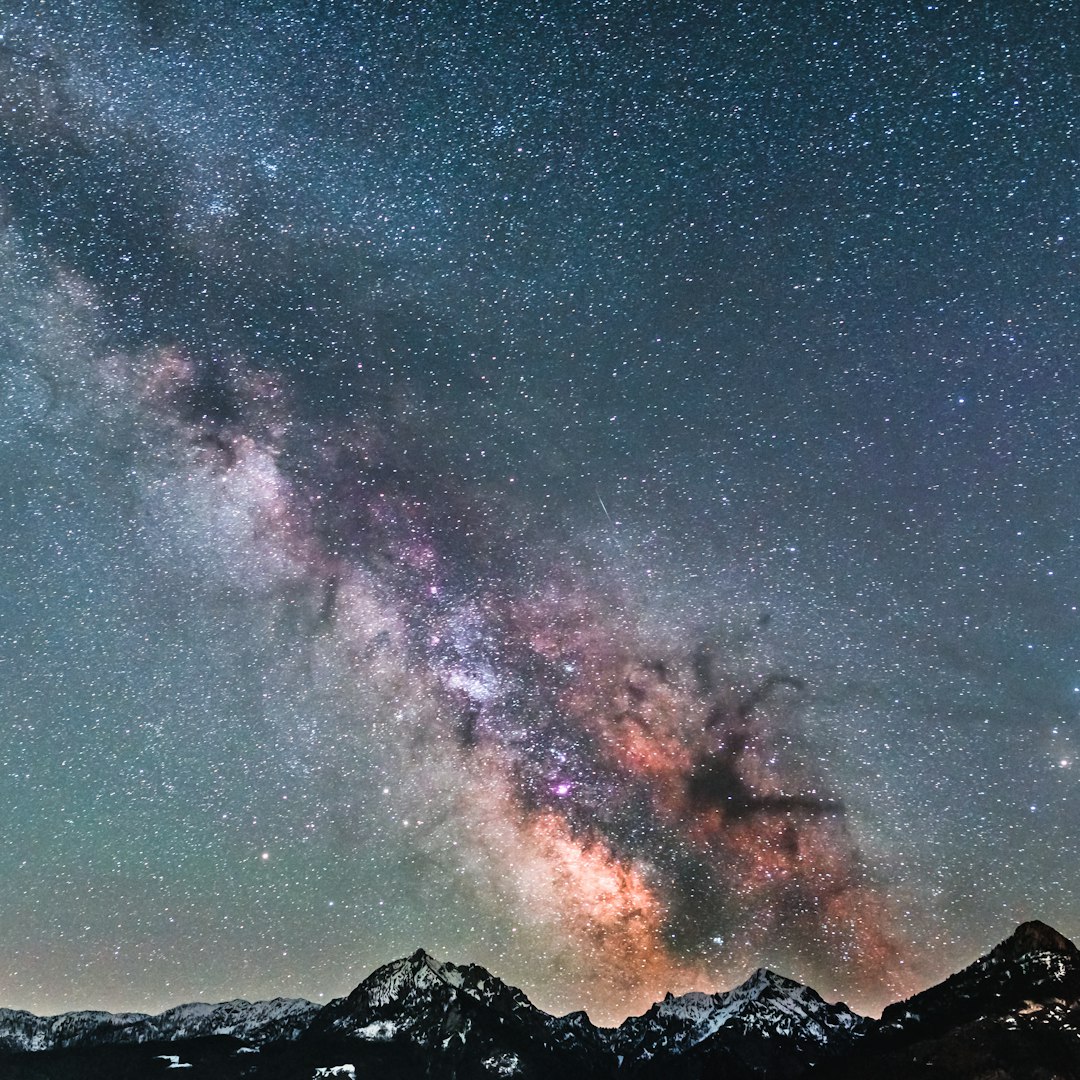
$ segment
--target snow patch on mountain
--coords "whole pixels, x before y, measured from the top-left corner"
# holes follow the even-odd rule
[[[352,1032],[358,1038],[370,1041],[390,1041],[398,1031],[398,1025],[391,1020],[381,1020],[356,1029]]]
[[[483,1067],[493,1076],[502,1077],[511,1077],[521,1072],[520,1060],[517,1054],[511,1053],[502,1053],[485,1058],[482,1063]]]

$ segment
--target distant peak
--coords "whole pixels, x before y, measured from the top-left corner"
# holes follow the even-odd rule
[[[1034,952],[1057,952],[1080,958],[1080,952],[1074,943],[1049,925],[1037,920],[1032,920],[1019,925],[1012,935],[993,949],[990,955],[1005,958],[1012,959]]]
[[[768,968],[762,967],[755,970],[741,986],[748,989],[775,987],[790,990],[803,987],[802,984]]]
[[[575,1010],[566,1014],[556,1019],[566,1022],[582,1023],[591,1024],[588,1014],[585,1010]]]
[[[418,948],[412,955],[408,957],[409,961],[417,964],[424,963],[436,963],[433,957],[422,948]]]
[[[750,982],[775,982],[780,981],[785,982],[790,980],[769,968],[763,967],[758,967],[751,975],[747,981]]]

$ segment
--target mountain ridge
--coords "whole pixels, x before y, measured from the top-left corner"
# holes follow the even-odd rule
[[[22,1080],[137,1078],[180,1067],[215,1080],[308,1080],[316,1069],[361,1069],[374,1075],[479,1080],[496,1076],[530,1078],[566,1075],[609,1079],[662,1077],[678,1080],[723,1074],[726,1080],[794,1080],[809,1073],[832,1080],[851,1080],[871,1074],[896,1078],[1027,1080],[1080,1080],[1080,949],[1046,923],[1022,923],[1011,935],[962,970],[883,1011],[880,1021],[858,1015],[841,1002],[829,1004],[809,986],[762,967],[729,991],[671,994],[614,1028],[597,1027],[583,1010],[556,1017],[534,1006],[525,994],[480,966],[438,960],[423,949],[378,967],[349,993],[322,1006],[302,999],[183,1004],[154,1015],[84,1010],[42,1018],[23,1010],[0,1009],[0,1075]]]

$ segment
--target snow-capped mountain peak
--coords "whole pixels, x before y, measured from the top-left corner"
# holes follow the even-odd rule
[[[76,1011],[49,1017],[38,1017],[28,1012],[0,1009],[0,1050],[34,1051],[93,1045],[166,1041],[210,1035],[232,1035],[250,1043],[259,1044],[277,1039],[294,1038],[309,1025],[321,1006],[302,999],[279,998],[253,1003],[240,999],[217,1004],[193,1003],[177,1006],[155,1016],[138,1013],[115,1014],[101,1011]]]
[[[1034,921],[1021,924],[1010,936],[960,972],[902,1002],[890,1005],[882,1013],[881,1021],[883,1028],[899,1032],[931,1031],[961,1021],[1033,1014],[1061,1000],[1075,1001],[1080,995],[1080,950],[1068,939],[1044,923]]]
[[[372,1047],[372,1052],[404,1052],[402,1046],[453,1058],[463,1070],[462,1060],[475,1058],[482,1075],[514,1075],[523,1052],[556,1070],[558,1061],[590,1070],[614,1061],[605,1037],[582,1012],[558,1019],[533,1006],[522,991],[503,982],[478,964],[460,965],[439,961],[421,949],[412,955],[386,964],[371,974],[348,997],[331,1001],[312,1028],[316,1038],[359,1040]]]
[[[823,1044],[837,1032],[853,1033],[866,1022],[842,1004],[829,1005],[811,988],[762,967],[733,990],[712,994],[692,992],[677,996],[669,994],[641,1016],[628,1018],[613,1034],[613,1044],[620,1055],[653,1057],[661,1053],[679,1053],[724,1033],[739,1036],[756,1033],[766,1033],[798,1042]]]
[[[433,989],[443,985],[453,987],[460,984],[449,967],[440,963],[420,948],[410,956],[389,963],[379,968],[360,984],[350,997],[350,1001],[362,995],[367,1006],[372,1007],[386,1006],[410,993]]]
[[[988,958],[1003,960],[1014,960],[1027,955],[1036,954],[1060,954],[1075,963],[1080,962],[1080,952],[1074,943],[1054,929],[1041,921],[1035,920],[1020,924],[1012,934],[988,953]]]
[[[437,960],[424,950],[420,949],[408,957],[393,961],[379,968],[361,983],[346,999],[354,1009],[361,1006],[370,1009],[386,1008],[393,1004],[406,1004],[457,992],[502,1011],[527,1011],[539,1013],[521,991],[504,983],[481,966],[473,964],[461,965]]]

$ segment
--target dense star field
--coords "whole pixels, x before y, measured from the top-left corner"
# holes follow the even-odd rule
[[[1080,446],[1077,15],[1071,2],[695,3],[136,2],[9,3],[0,15],[0,1005],[52,1012],[79,1007],[154,1010],[185,1000],[344,993],[379,963],[416,950],[486,965],[551,1012],[583,1007],[612,1023],[672,990],[727,988],[764,963],[868,1012],[953,970],[1029,916],[1080,936],[1080,552],[1076,541]]]

